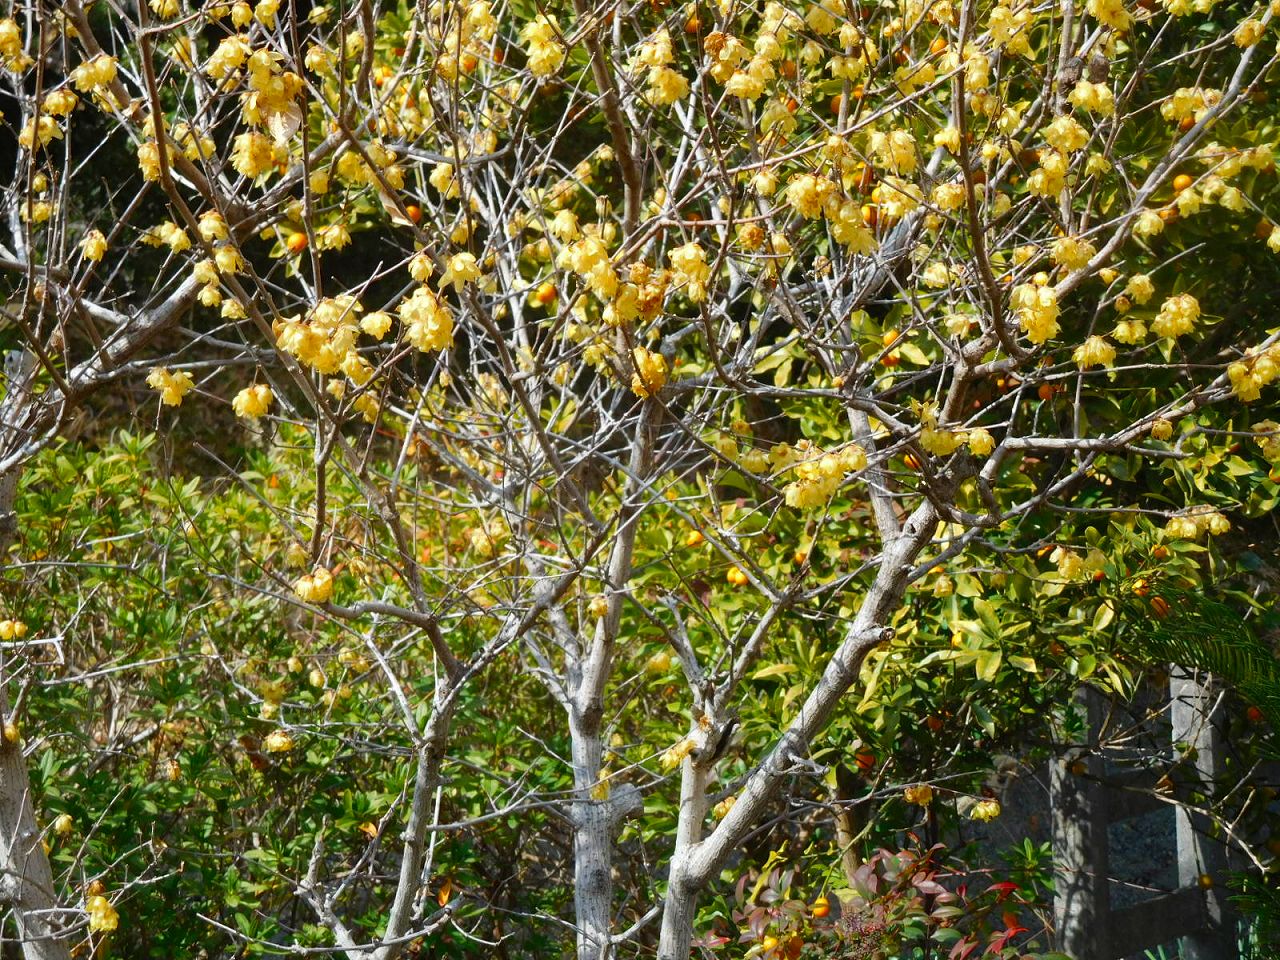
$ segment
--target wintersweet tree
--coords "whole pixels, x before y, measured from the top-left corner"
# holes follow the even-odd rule
[[[1276,194],[1268,76],[1276,61],[1272,5],[1198,0],[1064,2],[626,3],[380,2],[13,2],[0,28],[15,167],[0,250],[10,338],[0,488],[6,548],[19,538],[13,500],[23,466],[104,396],[146,385],[152,392],[137,421],[214,435],[237,417],[256,441],[306,453],[311,478],[286,492],[258,473],[227,473],[271,514],[274,533],[210,578],[301,644],[341,636],[368,714],[342,719],[343,694],[302,698],[287,675],[251,690],[270,729],[260,751],[284,757],[327,738],[349,753],[393,758],[404,786],[370,824],[360,856],[336,864],[319,825],[307,863],[271,867],[334,952],[386,958],[459,920],[460,905],[432,872],[437,840],[496,819],[547,814],[572,837],[569,922],[581,960],[653,945],[664,960],[691,954],[700,899],[797,778],[820,768],[810,755],[875,651],[891,643],[913,584],[943,596],[982,565],[1040,552],[1055,590],[1103,569],[1086,520],[1141,506],[1170,541],[1201,541],[1231,526],[1216,505],[1179,488],[1158,504],[1071,501],[1075,490],[1121,465],[1184,459],[1188,436],[1224,448],[1245,433],[1269,461],[1280,460],[1270,422],[1249,419],[1280,371],[1280,344],[1229,270],[1280,250],[1266,213]],[[68,957],[75,940],[125,924],[110,891],[54,881],[27,781],[20,716],[9,718],[0,755],[0,855],[27,957]],[[480,706],[536,687],[558,707],[544,780],[476,769],[452,729]],[[802,654],[818,669],[762,719],[752,683],[785,673]],[[6,654],[6,681],[39,687],[42,665],[22,643]],[[275,940],[231,929],[248,947],[288,951],[297,942],[283,918]],[[621,839],[646,830],[645,873]],[[1224,406],[1219,431],[1204,429],[1203,410]],[[676,667],[684,683],[645,687]]]

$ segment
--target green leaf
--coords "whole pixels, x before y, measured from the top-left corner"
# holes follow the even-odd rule
[[[974,661],[975,672],[978,679],[989,682],[995,678],[1003,659],[1002,652],[998,650],[984,650],[978,653]]]
[[[784,675],[795,671],[797,668],[794,664],[786,663],[779,663],[764,667],[756,671],[752,676],[752,680],[759,680]]]
[[[1115,610],[1110,602],[1105,602],[1098,607],[1093,620],[1093,630],[1100,632],[1106,629],[1113,621],[1115,617]]]

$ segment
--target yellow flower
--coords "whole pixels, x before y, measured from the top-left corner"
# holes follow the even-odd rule
[[[988,456],[994,448],[995,441],[991,434],[984,428],[978,428],[973,430],[969,430],[966,435],[966,442],[971,452],[977,456]]]
[[[326,568],[322,566],[316,566],[310,574],[303,575],[295,583],[293,588],[296,596],[303,601],[309,603],[322,604],[328,602],[333,594],[334,583],[332,573]]]
[[[1088,0],[1086,7],[1087,12],[1097,19],[1103,24],[1118,32],[1124,32],[1129,28],[1132,18],[1125,8],[1123,0]]]
[[[101,261],[108,248],[107,240],[100,230],[93,229],[81,240],[81,252],[85,259],[95,262]]]
[[[1088,142],[1089,136],[1088,131],[1077,121],[1069,115],[1060,116],[1045,128],[1043,135],[1045,140],[1054,150],[1064,154],[1075,152],[1080,149]]]
[[[312,193],[319,194],[324,194],[328,192],[330,187],[330,174],[328,170],[322,169],[312,171],[308,179],[308,186]]]
[[[557,265],[570,269],[583,278],[591,292],[602,301],[612,300],[617,293],[619,282],[611,261],[606,244],[599,236],[585,236],[561,250],[557,258]]]
[[[13,58],[21,54],[23,49],[23,37],[18,23],[12,18],[0,19],[0,57]]]
[[[445,271],[440,280],[438,288],[442,289],[452,283],[455,293],[460,293],[465,285],[479,279],[481,275],[475,256],[470,253],[463,252],[454,255],[447,261]]]
[[[209,243],[224,241],[229,238],[229,231],[225,220],[220,213],[215,210],[210,210],[201,214],[198,221],[198,231],[203,240]]]
[[[381,311],[376,311],[365,316],[360,323],[361,331],[377,340],[383,339],[391,327],[392,318],[388,313]]]
[[[1056,564],[1059,576],[1067,580],[1074,580],[1084,572],[1085,564],[1081,557],[1073,551],[1063,546],[1059,546],[1054,549],[1049,559]]]
[[[723,799],[714,805],[712,812],[713,819],[722,820],[732,810],[736,803],[736,796],[732,795]]]
[[[933,791],[930,785],[926,784],[911,786],[904,789],[903,798],[906,803],[926,807],[931,804],[933,797]]]
[[[161,402],[166,405],[177,406],[181,404],[185,395],[194,388],[194,383],[190,374],[184,370],[173,374],[166,368],[153,368],[148,376],[147,383],[161,394]]]
[[[874,252],[878,246],[875,236],[866,226],[859,205],[851,200],[841,202],[834,211],[829,211],[832,233],[836,241],[847,247],[852,254],[868,254]]]
[[[76,66],[72,71],[70,77],[73,84],[77,90],[84,94],[109,85],[115,80],[117,73],[117,62],[115,58],[104,54],[99,54],[92,59]]]
[[[1176,295],[1165,300],[1159,313],[1151,324],[1151,330],[1159,336],[1171,338],[1191,333],[1200,314],[1199,304],[1194,296],[1185,293]]]
[[[1016,12],[1002,3],[993,8],[989,16],[988,26],[993,42],[1005,47],[1010,54],[1017,55],[1031,56],[1032,52],[1028,40],[1029,27],[1032,21],[1031,10],[1020,7]]]
[[[920,275],[922,283],[926,286],[933,289],[941,289],[949,286],[953,278],[953,274],[946,264],[939,261],[935,261],[927,265]]]
[[[1132,345],[1143,341],[1147,335],[1147,328],[1141,320],[1121,320],[1117,324],[1111,335],[1117,342],[1128,345]]]
[[[661,354],[647,350],[643,347],[636,347],[633,351],[635,369],[631,384],[632,391],[642,398],[647,398],[656,394],[667,383],[668,369],[666,360]]]
[[[686,737],[663,752],[659,759],[660,767],[665,771],[669,771],[678,767],[685,757],[689,755],[695,747],[695,743],[692,738]]]
[[[763,95],[765,87],[764,82],[747,71],[739,70],[732,74],[725,86],[725,94],[749,101],[755,100]]]
[[[1027,179],[1028,190],[1032,195],[1050,198],[1057,198],[1065,188],[1068,165],[1066,157],[1061,152],[1051,151],[1041,157],[1040,164]]]
[[[969,812],[970,819],[986,822],[991,821],[999,817],[1002,811],[1001,805],[997,800],[991,799],[986,799],[976,803]]]
[[[923,201],[923,194],[916,184],[902,178],[889,176],[882,180],[883,199],[881,204],[883,214],[892,219],[898,219],[916,210]]]
[[[804,450],[800,461],[795,467],[797,479],[784,488],[784,499],[788,506],[801,509],[823,506],[838,490],[846,474],[864,469],[868,463],[866,452],[860,445],[851,443],[834,452],[826,453],[815,445]],[[776,470],[783,470],[790,464],[793,451],[788,445],[780,445],[771,452]]]
[[[1154,294],[1154,285],[1148,274],[1135,274],[1128,279],[1125,290],[1132,300],[1140,305],[1148,302]]]
[[[271,141],[264,135],[255,131],[238,134],[234,139],[231,160],[233,168],[242,175],[250,179],[255,179],[273,170],[275,166],[275,152]]]
[[[320,250],[341,250],[351,243],[351,236],[348,227],[342,222],[325,225],[315,232],[315,249]]]
[[[527,46],[527,61],[530,72],[539,77],[554,74],[564,62],[565,52],[559,38],[559,30],[555,20],[540,13],[522,29],[521,38]]]
[[[99,895],[87,897],[86,906],[86,911],[89,921],[88,927],[91,932],[110,932],[116,930],[118,926],[119,917],[117,912],[105,896]]]
[[[233,401],[233,409],[237,416],[249,419],[255,419],[264,415],[270,407],[274,399],[273,393],[270,387],[264,384],[260,384],[245,388],[238,392]]]
[[[53,116],[66,116],[73,112],[80,100],[69,89],[61,88],[48,94],[43,103],[43,109]]]
[[[649,72],[649,97],[655,105],[662,106],[671,104],[686,97],[689,91],[689,84],[687,79],[677,71],[667,66],[656,66]]]
[[[1176,90],[1161,106],[1161,116],[1172,122],[1185,120],[1188,116],[1198,121],[1203,115],[1205,111],[1220,102],[1222,96],[1221,91],[1212,88],[1184,87]]]
[[[1087,240],[1081,238],[1066,236],[1055,241],[1051,248],[1051,257],[1055,263],[1071,271],[1080,269],[1087,265],[1096,253],[1096,249],[1092,243]]]
[[[836,192],[836,185],[830,180],[807,173],[792,178],[786,189],[786,197],[788,204],[802,216],[811,219],[819,218]]]
[[[1021,327],[1027,334],[1032,343],[1043,343],[1057,334],[1059,309],[1055,292],[1051,287],[1046,286],[1042,287],[1031,284],[1021,284],[1014,289],[1010,302],[1011,306],[1017,313]]]
[[[1265,27],[1262,21],[1253,18],[1249,18],[1241,22],[1237,27],[1234,33],[1234,40],[1238,47],[1245,48],[1257,44],[1263,35]]]
[[[261,24],[269,29],[274,26],[275,20],[279,5],[279,0],[259,0],[254,9],[254,16]]]
[[[697,242],[690,242],[668,252],[668,258],[672,266],[673,278],[677,284],[684,286],[686,294],[690,300],[696,303],[705,299],[707,291],[706,286],[711,274],[711,269],[706,259],[706,253]]]
[[[960,446],[964,439],[962,434],[947,430],[941,430],[931,427],[925,427],[920,433],[920,445],[928,452],[937,456],[947,456]]]
[[[1140,237],[1150,237],[1160,234],[1164,228],[1164,221],[1156,211],[1146,210],[1136,218],[1134,225],[1134,234]]]
[[[1110,87],[1103,83],[1095,83],[1082,79],[1076,85],[1068,96],[1069,103],[1077,107],[1102,116],[1110,116],[1114,114],[1115,106],[1113,93]]]
[[[61,128],[53,117],[43,113],[38,119],[34,118],[27,121],[20,132],[18,137],[19,145],[28,151],[33,150],[37,142],[40,147],[45,147],[52,139],[62,139],[64,134]]]
[[[281,729],[277,729],[268,734],[263,741],[263,749],[270,753],[284,753],[292,750],[295,744],[289,733]]]
[[[953,125],[949,125],[934,135],[933,142],[935,146],[942,147],[953,154],[960,154],[961,140],[959,129]]]
[[[1115,347],[1103,337],[1094,335],[1087,338],[1073,353],[1073,359],[1081,369],[1087,369],[1094,366],[1110,367],[1113,363],[1116,355]]]
[[[407,340],[422,352],[441,351],[452,345],[454,324],[452,316],[448,309],[427,286],[417,287],[414,293],[400,303],[396,311],[406,328],[405,335]]]
[[[905,174],[913,172],[917,168],[918,158],[915,138],[910,132],[900,129],[888,133],[874,132],[870,135],[869,146],[881,166],[895,174]]]

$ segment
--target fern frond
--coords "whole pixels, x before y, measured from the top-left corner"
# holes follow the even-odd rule
[[[1261,710],[1273,731],[1280,731],[1280,664],[1270,646],[1254,632],[1249,622],[1231,607],[1198,591],[1182,588],[1175,584],[1146,577],[1132,579],[1122,584],[1117,609],[1116,653],[1148,663],[1168,663],[1204,671],[1235,688],[1249,703]],[[1273,755],[1280,755],[1280,743],[1269,741],[1264,748]]]

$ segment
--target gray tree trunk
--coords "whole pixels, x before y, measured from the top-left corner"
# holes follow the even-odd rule
[[[573,808],[574,834],[575,904],[578,960],[606,960],[610,949],[612,893],[612,819],[608,799],[594,799],[591,794],[598,781],[602,766],[602,741],[598,731],[599,723],[591,724],[597,729],[584,731],[574,722],[572,749],[576,798]]]
[[[884,549],[879,570],[841,644],[826,665],[823,674],[777,742],[737,795],[736,803],[712,833],[703,838],[707,785],[713,763],[692,755],[685,760],[679,826],[669,872],[658,953],[659,960],[687,960],[691,952],[698,896],[749,832],[798,762],[805,759],[812,743],[827,726],[842,697],[857,680],[862,662],[873,648],[893,636],[885,626],[904,595],[913,563],[932,537],[938,517],[933,505],[927,502],[916,509]]]
[[[44,849],[36,819],[25,761],[20,743],[10,743],[0,738],[0,870],[0,901],[11,908],[17,924],[25,960],[70,960],[70,950],[60,932],[56,914],[57,906],[50,863]],[[0,712],[8,718],[9,702],[0,682]]]
[[[0,902],[12,909],[22,942],[24,960],[70,960],[70,949],[59,931],[52,872],[37,822],[25,759],[20,743],[10,743],[0,738]],[[8,373],[5,398],[0,404],[0,427],[18,447],[22,443],[17,425],[26,405],[35,364],[34,354],[27,350]],[[18,464],[0,476],[0,562],[4,561],[17,537],[16,497],[22,464]],[[9,663],[0,659],[0,722],[12,720],[6,686],[9,679]]]

